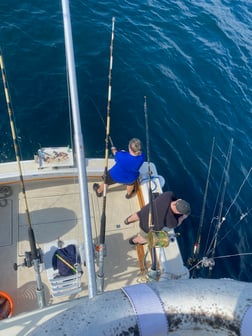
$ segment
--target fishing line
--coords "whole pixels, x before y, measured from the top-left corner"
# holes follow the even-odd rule
[[[96,110],[97,111],[100,118],[104,126],[104,127],[106,131],[106,125],[103,117],[98,107],[97,106],[97,105],[93,99],[89,96],[87,96],[88,100],[89,98],[90,100],[94,106]],[[111,136],[109,134],[109,139],[111,147],[115,147],[114,146]]]
[[[249,209],[249,210],[244,213],[242,213],[239,220],[234,224],[230,230],[226,232],[224,236],[220,239],[218,241],[216,245],[216,246],[220,245],[221,242],[233,231],[234,231],[237,226],[243,219],[247,217],[252,210],[252,208]],[[211,249],[208,253],[208,254],[211,253]]]
[[[249,253],[241,253],[229,255],[220,256],[212,258],[211,258],[212,260],[228,258],[235,257],[247,256],[251,256],[252,254],[252,252],[247,252]],[[198,264],[192,265],[194,266],[190,268],[189,271],[190,272],[196,268],[198,268],[204,264],[204,258],[200,260],[196,263]]]
[[[229,255],[219,256],[214,258],[214,259],[218,259],[227,258],[239,256],[247,256],[252,255],[252,252],[247,252],[249,253],[241,253]]]
[[[227,210],[225,215],[224,216],[225,219],[230,210],[233,205],[236,201],[246,181],[247,181],[252,170],[252,167],[251,167],[248,173],[244,179],[235,197]]]

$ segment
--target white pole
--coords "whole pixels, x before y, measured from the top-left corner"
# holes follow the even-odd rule
[[[82,214],[84,237],[84,245],[87,270],[89,293],[90,298],[96,295],[96,280],[94,262],[93,251],[92,234],[90,217],[89,202],[87,184],[86,168],[85,165],[86,164],[84,150],[83,138],[81,129],[81,125],[79,109],[77,86],[74,55],[73,48],[72,33],[69,6],[69,0],[62,0],[62,4],[64,28],[65,42],[67,65],[69,80],[72,111],[74,130],[74,137],[78,171]]]

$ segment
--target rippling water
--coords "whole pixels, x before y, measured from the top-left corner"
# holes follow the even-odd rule
[[[181,1],[176,0],[142,1],[70,1],[79,93],[86,156],[104,156],[104,146],[105,130],[103,122],[106,118],[111,20],[115,17],[115,36],[113,56],[111,119],[111,136],[117,148],[125,148],[129,139],[134,136],[141,138],[145,144],[146,135],[143,104],[146,95],[149,121],[150,159],[156,163],[159,173],[166,179],[165,190],[173,190],[177,195],[190,201],[193,212],[189,221],[180,228],[180,239],[184,260],[191,256],[198,229],[213,139],[215,143],[203,231],[202,251],[207,250],[208,233],[215,223],[212,219],[218,212],[222,190],[221,181],[231,140],[233,140],[232,153],[222,214],[226,219],[221,226],[215,257],[232,254],[252,252],[251,234],[252,180],[250,171],[252,164],[252,100],[252,5],[250,1],[213,0]],[[24,160],[30,158],[39,146],[66,145],[70,143],[62,16],[60,1],[43,3],[35,0],[30,4],[9,0],[3,0],[0,5],[1,24],[0,33],[0,44],[4,57],[10,92]],[[217,259],[212,276],[230,276],[243,280],[252,280],[252,256]],[[0,160],[6,161],[14,158],[3,91],[0,94],[1,112],[1,131]]]

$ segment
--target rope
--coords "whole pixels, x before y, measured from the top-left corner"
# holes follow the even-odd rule
[[[149,181],[150,178],[151,182],[153,185],[151,188],[152,192],[154,192],[156,190],[158,186],[156,181],[155,180],[155,179],[159,179],[159,178],[158,174],[157,176],[152,175],[152,176],[144,178],[140,178],[140,182],[142,183],[146,181]]]

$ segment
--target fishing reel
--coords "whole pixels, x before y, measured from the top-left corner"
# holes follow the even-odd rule
[[[25,255],[23,263],[18,265],[19,264],[15,263],[13,264],[13,268],[16,272],[18,268],[18,267],[23,266],[23,267],[27,267],[29,268],[33,266],[33,262],[32,253],[30,252],[25,252]],[[42,251],[40,248],[36,250],[37,254],[37,258],[39,261],[39,263],[43,263],[42,252]]]
[[[215,262],[213,258],[211,258],[203,257],[201,263],[202,267],[209,268],[209,270],[212,270],[215,265]]]
[[[150,230],[147,236],[147,239],[149,248],[160,247],[162,247],[163,248],[168,246],[169,244],[169,240],[168,233],[165,231],[156,231]]]
[[[175,242],[176,238],[176,237],[180,235],[180,233],[170,233],[165,227],[163,230],[157,231],[152,230],[148,232],[147,239],[149,248],[155,248],[153,247],[161,248],[165,248],[169,246],[169,244]]]

